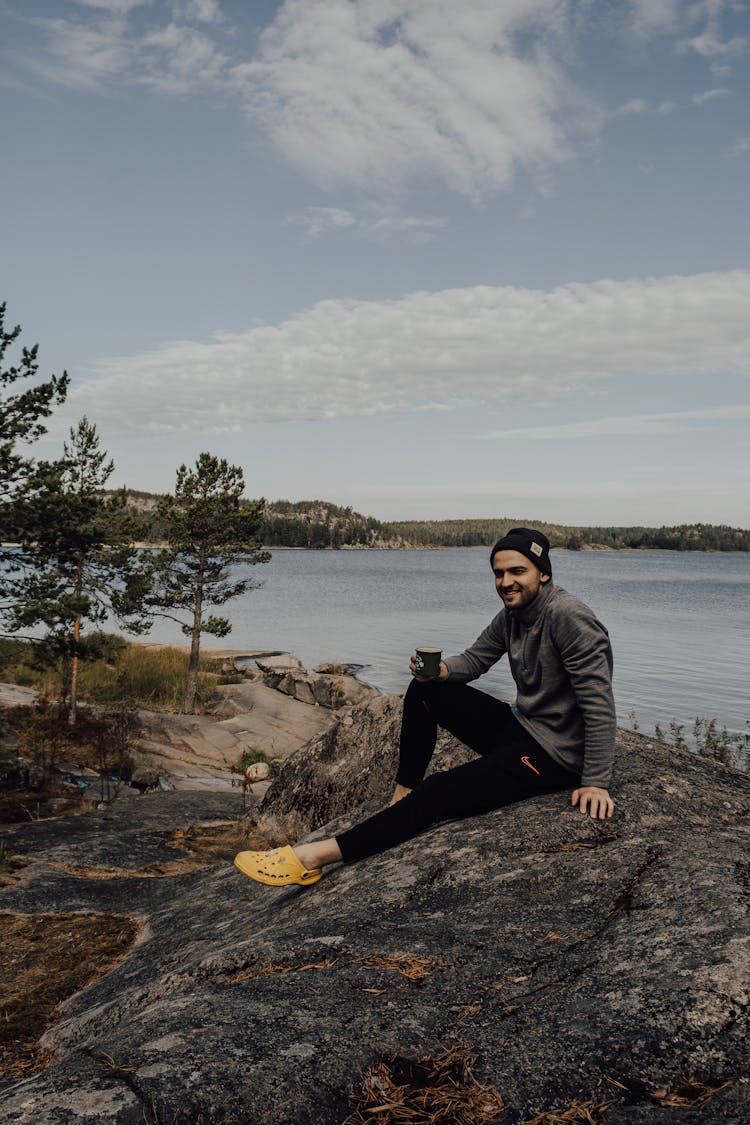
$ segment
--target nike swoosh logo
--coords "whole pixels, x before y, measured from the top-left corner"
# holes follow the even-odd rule
[[[524,756],[519,760],[525,765],[538,775],[541,776],[540,772],[531,762],[528,756]]]

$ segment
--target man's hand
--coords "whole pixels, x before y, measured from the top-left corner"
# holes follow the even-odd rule
[[[573,793],[571,799],[571,804],[579,807],[579,811],[583,814],[589,813],[592,818],[605,819],[613,815],[614,803],[607,790],[602,788],[591,786],[577,788]]]
[[[440,662],[440,668],[437,676],[425,676],[418,674],[415,657],[411,656],[409,665],[412,676],[420,682],[427,682],[430,680],[443,680],[447,679],[448,673],[447,667],[443,661]]]

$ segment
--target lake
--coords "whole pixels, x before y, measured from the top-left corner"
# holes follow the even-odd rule
[[[362,665],[361,677],[387,693],[404,691],[409,681],[408,658],[416,645],[436,645],[449,655],[468,646],[500,607],[485,550],[457,548],[414,551],[338,551],[276,550],[270,563],[250,570],[263,585],[225,607],[234,629],[223,644],[240,649],[278,649],[295,653],[310,668],[323,660]],[[588,604],[609,629],[615,658],[615,695],[620,726],[633,726],[633,714],[645,734],[673,719],[690,729],[696,716],[714,719],[734,733],[750,731],[750,553],[555,551],[551,555],[555,582]],[[477,683],[485,690],[502,698],[513,697],[513,682],[503,660]],[[187,641],[176,626],[158,622],[147,639],[180,645]],[[218,643],[206,636],[207,647]]]

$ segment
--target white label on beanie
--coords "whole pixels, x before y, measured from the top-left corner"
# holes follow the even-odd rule
[[[539,557],[543,554],[543,549],[539,543],[531,542],[530,549],[532,553]]]

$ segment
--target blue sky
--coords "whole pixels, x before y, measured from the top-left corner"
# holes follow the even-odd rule
[[[117,466],[113,482],[155,491],[171,490],[178,465],[208,449],[244,467],[249,496],[328,499],[382,518],[512,517],[589,524],[669,524],[696,520],[750,526],[750,241],[747,230],[750,169],[750,8],[733,0],[286,0],[0,0],[0,92],[3,127],[0,294],[27,344],[39,342],[43,372],[69,370],[73,390],[38,452],[52,454],[83,413],[93,420]]]

